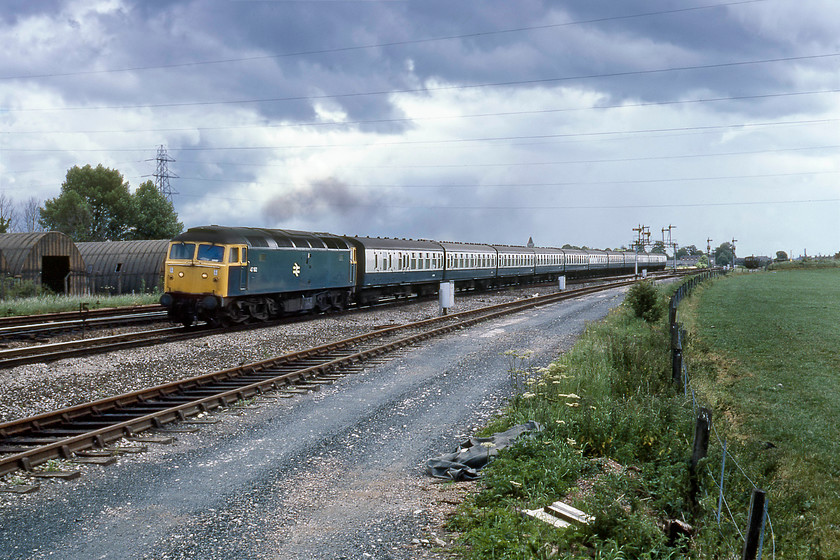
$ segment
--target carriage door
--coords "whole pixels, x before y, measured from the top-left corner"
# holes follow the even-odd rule
[[[248,251],[247,247],[241,247],[240,250],[241,255],[240,257],[242,265],[241,269],[240,288],[241,292],[242,291],[248,290],[249,268]]]
[[[230,278],[229,290],[232,291],[236,288],[240,291],[246,291],[248,286],[248,272],[247,247],[232,247],[230,250],[229,264]]]

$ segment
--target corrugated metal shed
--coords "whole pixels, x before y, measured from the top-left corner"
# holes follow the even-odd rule
[[[125,294],[130,293],[147,293],[162,289],[163,268],[169,241],[169,239],[159,240],[88,242],[76,243],[85,263],[90,291],[94,293]]]
[[[48,288],[57,293],[66,293],[72,295],[80,295],[84,289],[84,262],[76,246],[68,236],[59,232],[35,232],[33,233],[8,233],[0,234],[0,253],[3,257],[2,269],[4,274]]]

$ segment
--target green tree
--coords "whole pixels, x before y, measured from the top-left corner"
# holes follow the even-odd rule
[[[662,254],[666,254],[666,248],[664,242],[662,241],[656,240],[658,241],[654,241],[651,251],[653,253]]]
[[[59,196],[46,201],[40,212],[39,224],[46,230],[59,231],[66,234],[76,241],[124,240],[129,232],[132,206],[128,184],[118,170],[106,168],[100,164],[95,169],[88,164],[83,167],[75,166],[68,171]]]
[[[703,251],[698,249],[695,245],[689,245],[684,247],[680,247],[677,252],[677,258],[683,258],[691,256],[698,256],[703,254]]]
[[[729,242],[724,242],[714,250],[715,265],[718,266],[734,265],[735,257],[733,245]]]
[[[153,182],[149,180],[141,184],[132,196],[132,218],[130,223],[131,229],[130,238],[135,239],[170,239],[183,231],[183,223],[179,222],[177,214],[174,210],[173,204],[162,195]]]
[[[788,261],[789,260],[788,255],[785,251],[777,251],[776,254],[776,259],[774,259],[778,262]]]

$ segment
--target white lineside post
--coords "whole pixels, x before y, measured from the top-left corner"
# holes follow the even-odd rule
[[[446,315],[450,308],[454,307],[455,295],[455,288],[454,281],[448,281],[446,282],[441,282],[439,289],[439,297],[440,315]]]
[[[566,288],[566,277],[563,275],[558,278],[558,283],[559,291],[564,291]]]

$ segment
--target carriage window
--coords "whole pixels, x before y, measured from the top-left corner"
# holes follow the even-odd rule
[[[213,245],[203,244],[199,245],[197,258],[200,260],[214,262],[222,262],[224,254],[224,247]]]
[[[195,244],[190,244],[181,243],[179,244],[172,244],[170,252],[170,258],[176,260],[189,260],[193,258],[195,250]]]

